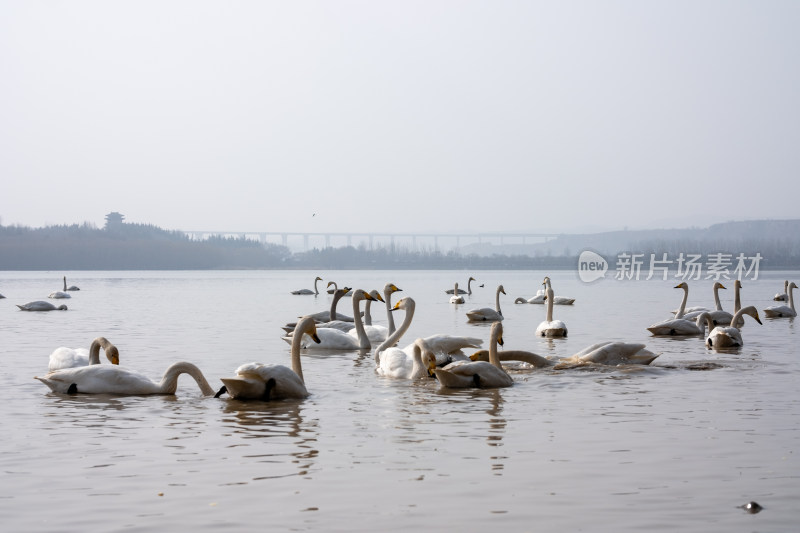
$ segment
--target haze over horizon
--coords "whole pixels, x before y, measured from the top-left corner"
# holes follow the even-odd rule
[[[161,2],[0,2],[0,170],[4,184],[0,200],[0,224],[36,227],[89,222],[102,227],[106,213],[120,211],[128,221],[186,230],[325,232],[527,232],[588,233],[614,230],[701,227],[734,220],[797,218],[800,129],[800,71],[798,67],[800,3],[787,1],[634,2],[445,1],[371,2],[219,2],[182,0]]]

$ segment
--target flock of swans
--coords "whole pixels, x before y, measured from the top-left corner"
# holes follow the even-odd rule
[[[658,357],[641,343],[601,342],[589,346],[570,357],[554,359],[519,349],[498,350],[504,343],[500,294],[506,294],[502,285],[498,286],[495,295],[496,308],[473,309],[466,312],[468,321],[492,321],[488,349],[482,349],[483,339],[476,337],[436,334],[418,338],[401,348],[400,341],[412,324],[417,302],[407,295],[392,305],[393,294],[403,291],[393,283],[386,283],[383,293],[347,287],[335,288],[330,309],[307,315],[284,326],[284,340],[289,343],[291,368],[280,364],[244,363],[236,369],[233,376],[221,378],[222,386],[216,393],[197,366],[185,361],[172,364],[157,382],[138,372],[121,366],[119,349],[104,337],[94,338],[89,349],[58,347],[50,356],[47,375],[36,378],[56,393],[113,394],[130,395],[175,394],[179,375],[187,374],[193,378],[204,396],[227,397],[240,400],[275,400],[310,396],[303,377],[301,351],[373,350],[375,374],[386,378],[414,380],[435,378],[443,388],[499,388],[515,384],[509,370],[546,368],[565,369],[588,364],[609,365],[635,364],[648,365]],[[718,291],[726,288],[719,282],[713,285],[716,309],[687,308],[689,284],[683,282],[674,287],[683,290],[681,305],[672,316],[647,328],[653,335],[679,336],[701,335],[708,347],[721,348],[743,346],[741,331],[746,315],[761,323],[757,309],[753,306],[741,307],[741,282],[734,282],[735,313],[726,313],[721,308]],[[556,299],[550,278],[546,276],[542,283],[547,307],[546,318],[536,329],[536,336],[565,337],[568,330],[563,321],[552,318]],[[798,286],[787,281],[785,285],[787,304],[764,308],[764,315],[775,318],[796,316],[792,291]],[[370,305],[374,301],[384,302],[388,326],[372,325]],[[345,294],[351,294],[352,317],[337,313],[337,304]],[[393,315],[397,310],[405,313],[402,321],[396,328]],[[100,349],[110,363],[101,364]],[[460,295],[456,284],[452,297]]]

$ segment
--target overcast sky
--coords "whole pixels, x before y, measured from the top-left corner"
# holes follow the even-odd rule
[[[0,1],[0,224],[34,226],[90,222],[102,228],[107,212],[121,211],[129,222],[150,223],[166,229],[243,231],[508,232],[580,232],[627,228],[690,227],[731,220],[798,217],[800,198],[800,2],[794,1],[325,1]]]

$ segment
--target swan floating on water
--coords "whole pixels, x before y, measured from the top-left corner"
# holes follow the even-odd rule
[[[50,372],[61,369],[100,364],[99,353],[101,347],[110,362],[115,365],[119,365],[119,351],[113,344],[104,337],[97,337],[92,342],[89,350],[82,348],[75,349],[64,347],[59,347],[52,352],[49,358],[49,364],[48,369]]]
[[[462,290],[464,289],[449,289],[445,290],[446,295],[447,294],[465,294],[471,295],[472,294],[471,287],[471,283],[472,281],[476,281],[474,277],[469,277],[468,282],[468,290],[466,291]],[[455,291],[457,290],[457,293]],[[483,286],[482,284],[481,287]]]
[[[733,317],[733,314],[723,310],[719,297],[719,289],[728,290],[721,282],[715,282],[713,286],[713,291],[715,303],[715,310],[709,310],[706,308],[690,308],[693,310],[685,312],[682,318],[689,320],[696,320],[697,316],[704,312],[708,313],[715,325],[729,325]]]
[[[747,306],[738,311],[728,326],[717,326],[710,330],[709,335],[706,339],[706,344],[710,347],[717,348],[738,347],[743,345],[741,330],[733,325],[743,319],[743,315],[747,315],[752,317],[760,324],[762,324],[755,306]]]
[[[69,293],[61,291],[56,291],[49,294],[47,298],[58,299],[71,298],[71,296]]]
[[[76,286],[72,285],[72,286],[67,287],[66,277],[64,275],[63,278],[63,290],[66,291],[79,291],[80,289]]]
[[[296,326],[292,337],[291,352],[291,369],[283,365],[254,363],[245,364],[237,368],[235,377],[221,379],[223,386],[214,397],[219,397],[226,392],[231,398],[242,400],[275,400],[289,398],[302,399],[309,396],[303,377],[300,352],[303,340],[306,336],[319,343],[315,322],[312,317],[307,316],[300,319]]]
[[[562,359],[557,362],[556,368],[562,368],[568,365],[591,363],[613,366],[628,364],[648,365],[660,355],[647,350],[645,344],[608,341],[604,341],[587,347],[570,357]]]
[[[321,277],[317,276],[314,281],[314,290],[306,289],[302,289],[291,291],[291,294],[296,295],[318,295],[319,293],[317,285],[318,281],[322,281]]]
[[[501,365],[497,348],[498,344],[503,346],[503,331],[502,322],[497,321],[492,324],[489,346],[489,362],[483,361],[458,361],[441,368],[433,366],[433,362],[429,359],[430,368],[434,373],[441,386],[447,388],[495,388],[508,387],[514,384],[514,380],[506,372]]]
[[[797,288],[796,282],[791,282],[787,287],[788,301],[789,305],[777,306],[772,306],[764,309],[765,316],[769,318],[796,317],[797,315],[795,308],[793,297],[793,289]]]
[[[174,395],[177,389],[178,377],[182,374],[188,374],[195,380],[204,396],[213,396],[214,392],[197,366],[188,362],[177,362],[170,366],[165,372],[159,383],[136,371],[115,365],[105,365],[97,364],[53,371],[42,377],[34,377],[50,388],[53,392],[71,394],[81,393],[86,394],[152,395]]]
[[[774,301],[787,301],[788,299],[788,289],[789,281],[785,279],[784,284],[784,289],[783,293],[776,293],[774,297],[773,298]]]
[[[451,295],[449,302],[452,304],[460,304],[465,303],[465,299],[460,294],[458,288],[458,284],[456,281],[454,288],[454,292],[452,297]]]
[[[536,336],[547,337],[566,337],[568,332],[566,325],[563,321],[553,319],[554,294],[549,277],[545,277],[543,283],[546,287],[546,320],[540,323],[536,330]]]
[[[33,301],[22,305],[16,304],[19,309],[25,311],[43,311],[64,310],[68,310],[68,307],[64,304],[62,304],[57,307],[53,304],[49,302],[38,300],[40,301]]]
[[[316,328],[316,333],[320,341],[315,344],[311,344],[306,340],[301,341],[301,347],[309,349],[340,350],[367,350],[371,348],[371,344],[363,324],[359,307],[361,301],[373,299],[371,295],[361,289],[355,289],[352,298],[353,305],[355,329],[355,336],[334,328]],[[285,341],[292,345],[293,335],[282,337]]]
[[[476,321],[499,321],[504,320],[500,306],[500,294],[506,294],[503,285],[499,285],[496,290],[495,305],[495,309],[487,307],[469,310],[466,314],[469,321],[473,322]]]

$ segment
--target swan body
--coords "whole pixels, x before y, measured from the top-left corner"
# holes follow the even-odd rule
[[[119,353],[117,348],[104,337],[97,337],[92,342],[89,350],[82,348],[73,349],[65,347],[59,347],[50,354],[48,370],[53,371],[66,368],[70,368],[100,364],[99,353],[101,347],[110,362],[115,365],[119,365]]]
[[[465,299],[459,294],[458,289],[458,283],[455,283],[453,296],[451,296],[449,302],[452,304],[460,304],[465,303]]]
[[[58,299],[71,298],[71,296],[69,293],[61,291],[56,291],[49,294],[47,298]]]
[[[371,345],[368,335],[366,333],[360,314],[359,306],[362,300],[371,300],[372,296],[361,289],[356,289],[353,293],[352,299],[355,318],[355,336],[349,334],[338,329],[330,328],[317,328],[316,331],[319,341],[312,345],[308,341],[308,335],[301,343],[301,347],[311,349],[340,350],[355,350],[370,349]],[[294,335],[282,338],[291,344]]]
[[[797,288],[796,282],[791,282],[787,288],[788,300],[789,306],[772,306],[763,310],[766,317],[771,318],[796,317],[797,315],[795,308],[793,297],[793,289]]]
[[[301,399],[309,396],[303,377],[300,353],[302,343],[304,338],[309,337],[315,342],[320,342],[314,320],[310,317],[303,317],[298,322],[295,328],[291,348],[291,369],[282,365],[254,363],[245,364],[237,368],[235,377],[221,379],[224,385],[217,393],[216,398],[227,392],[230,397],[239,400],[273,400],[289,398]]]
[[[57,307],[49,302],[39,300],[31,302],[21,305],[17,304],[17,306],[20,310],[27,311],[43,311],[62,310],[66,310],[68,309],[66,305],[62,304]]]
[[[773,298],[774,301],[787,301],[788,299],[788,289],[789,281],[785,279],[784,284],[784,289],[783,293],[776,293],[774,297]]]
[[[540,323],[536,330],[536,336],[547,337],[566,337],[568,332],[566,325],[563,321],[553,319],[554,294],[551,286],[549,277],[545,277],[543,283],[546,287],[546,297],[547,303],[546,316],[546,320]]]
[[[682,318],[668,319],[650,326],[646,329],[654,336],[681,336],[704,335],[707,320],[711,320],[708,312],[702,312],[694,321]]]
[[[410,354],[404,350],[394,347],[388,348],[381,353],[376,369],[378,374],[385,377],[399,379],[419,379],[428,377],[428,361],[435,360],[434,356],[426,346],[424,339],[420,338],[411,344],[412,349]]]
[[[739,310],[731,321],[729,326],[718,326],[709,331],[709,335],[706,339],[706,344],[710,347],[719,348],[738,347],[743,345],[741,330],[732,324],[738,323],[739,319],[743,319],[743,315],[747,315],[752,317],[760,324],[762,324],[755,306],[748,306]]]
[[[462,289],[448,289],[444,292],[447,294],[466,294],[470,295],[472,294],[471,287],[471,283],[472,281],[476,281],[474,277],[469,277],[468,282],[468,289],[469,290],[465,291]]]
[[[66,278],[64,275],[63,280],[63,291],[79,291],[80,289],[76,286],[73,285],[68,287],[66,282]]]
[[[489,308],[488,307],[477,309],[472,309],[466,313],[468,321],[500,321],[504,319],[500,307],[500,294],[506,294],[504,290],[503,285],[499,285],[496,290],[495,309]]]
[[[543,289],[539,289],[534,297],[526,300],[523,298],[517,298],[514,303],[524,303],[526,302],[530,304],[545,304],[546,300],[546,291]],[[555,296],[553,301],[554,305],[571,305],[575,303],[575,298],[563,297],[559,296]],[[519,300],[525,300],[523,301],[517,301]]]
[[[318,281],[322,281],[321,277],[317,276],[314,281],[314,290],[306,289],[302,289],[291,291],[291,294],[296,295],[318,295],[319,293],[317,285]]]
[[[138,395],[171,395],[176,393],[179,376],[184,373],[188,374],[196,381],[203,395],[210,396],[214,393],[199,368],[192,363],[184,362],[177,362],[170,366],[165,372],[160,382],[156,382],[136,371],[115,365],[102,365],[98,364],[58,370],[49,373],[43,377],[34,377],[49,387],[53,392],[62,393],[68,393]]]
[[[587,347],[570,357],[559,361],[556,368],[566,365],[593,363],[613,366],[627,364],[648,365],[660,355],[646,349],[644,344],[608,341],[604,341]]]
[[[489,348],[489,362],[483,361],[458,361],[442,368],[430,366],[441,386],[447,388],[467,388],[471,387],[484,388],[498,388],[511,386],[515,382],[503,369],[498,354],[497,346],[503,344],[503,330],[501,322],[493,322],[491,330]],[[429,365],[433,364],[429,359]]]

